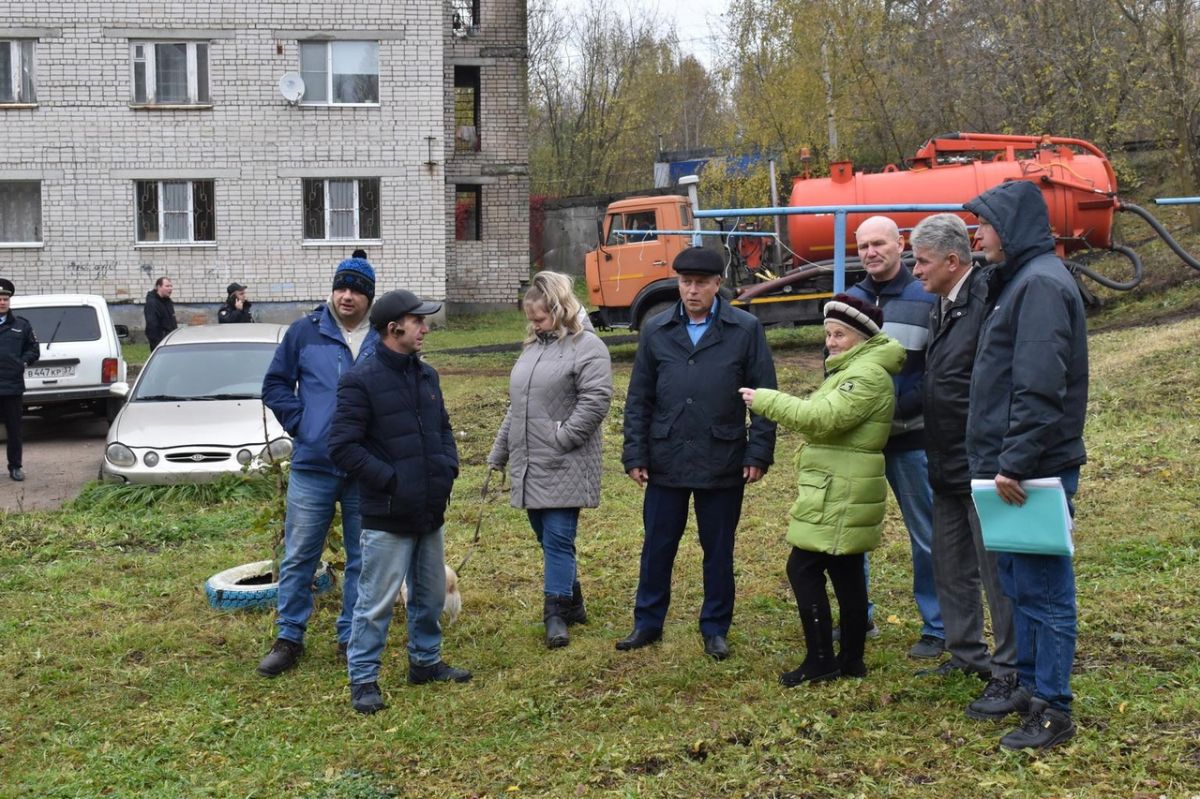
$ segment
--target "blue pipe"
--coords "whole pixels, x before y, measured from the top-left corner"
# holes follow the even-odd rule
[[[1200,204],[1200,197],[1174,197],[1172,198],[1156,198],[1155,203],[1159,205],[1175,205]]]

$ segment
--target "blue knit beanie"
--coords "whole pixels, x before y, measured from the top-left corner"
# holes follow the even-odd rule
[[[334,291],[344,288],[348,288],[365,296],[372,302],[375,294],[375,272],[369,262],[362,258],[349,258],[340,262],[335,272],[332,287]]]

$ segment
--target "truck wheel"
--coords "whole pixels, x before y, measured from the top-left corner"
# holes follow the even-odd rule
[[[668,301],[664,300],[650,304],[640,316],[638,320],[638,329],[640,330],[648,319],[658,314],[669,310],[676,305],[676,300]]]
[[[209,578],[204,585],[210,607],[219,610],[275,608],[279,584],[271,579],[272,561],[264,560],[235,567],[221,572]],[[315,594],[325,593],[334,588],[335,580],[326,563],[322,562],[314,577],[312,587]]]

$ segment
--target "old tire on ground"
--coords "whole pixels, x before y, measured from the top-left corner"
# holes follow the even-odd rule
[[[279,583],[269,581],[273,561],[265,560],[234,567],[221,572],[209,578],[205,584],[205,590],[210,606],[218,610],[232,610],[270,608],[275,607]],[[334,588],[335,580],[326,563],[321,562],[313,581],[313,591],[317,594],[326,593]],[[263,575],[269,579],[264,582],[248,582]]]

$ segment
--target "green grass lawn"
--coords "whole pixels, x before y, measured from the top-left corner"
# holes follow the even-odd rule
[[[514,311],[431,334],[429,359],[441,372],[464,464],[447,525],[448,562],[458,565],[483,509],[483,540],[460,579],[466,609],[445,635],[446,659],[476,673],[470,685],[407,687],[402,615],[394,622],[381,680],[390,709],[367,718],[350,711],[344,669],[334,660],[335,597],[320,597],[300,669],[269,682],[253,670],[274,635],[269,613],[222,614],[207,608],[202,583],[216,571],[269,556],[270,534],[261,521],[270,493],[260,486],[164,491],[92,487],[62,512],[6,515],[0,528],[0,797],[148,796],[153,797],[615,797],[1200,797],[1200,509],[1195,497],[1200,478],[1200,317],[1158,326],[1117,328],[1091,337],[1092,390],[1087,435],[1090,454],[1077,499],[1080,638],[1074,686],[1079,734],[1069,746],[1038,756],[1002,752],[996,742],[1006,727],[971,721],[961,711],[983,686],[971,677],[920,678],[904,654],[921,627],[911,596],[907,535],[892,505],[882,547],[874,556],[872,593],[883,635],[867,645],[868,678],[786,690],[775,679],[803,658],[803,639],[784,573],[786,509],[793,499],[794,434],[781,433],[775,468],[748,492],[737,547],[738,602],[728,662],[705,659],[695,621],[701,598],[698,543],[689,535],[676,565],[673,604],[662,644],[632,653],[615,652],[613,642],[629,631],[641,536],[640,490],[622,474],[620,414],[634,347],[615,347],[616,399],[605,429],[604,504],[583,514],[577,546],[591,622],[573,629],[569,648],[547,652],[542,643],[540,554],[523,515],[498,497],[479,504],[487,451],[504,411],[511,353],[466,358],[440,351],[521,338],[523,324]],[[771,332],[783,388],[803,393],[819,383],[816,329]],[[1138,302],[1187,308],[1195,296],[1194,284]],[[1117,309],[1110,318],[1119,324],[1139,313]]]

